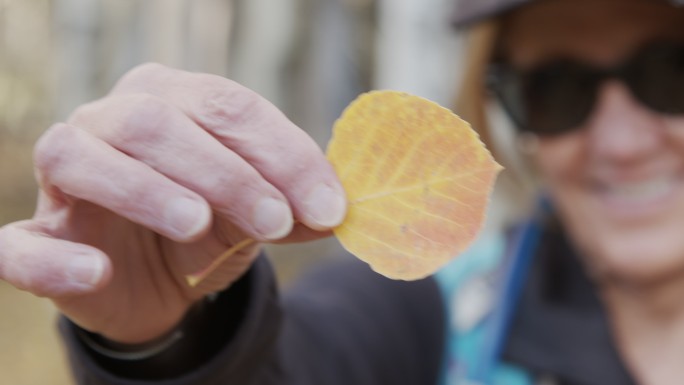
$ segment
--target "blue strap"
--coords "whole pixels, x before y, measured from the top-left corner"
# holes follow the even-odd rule
[[[492,380],[491,376],[499,363],[501,354],[514,311],[542,232],[542,226],[540,221],[550,210],[550,204],[547,199],[541,198],[538,203],[534,214],[522,227],[517,233],[512,241],[512,246],[509,250],[510,255],[503,260],[509,265],[502,271],[506,272],[502,279],[501,291],[496,305],[486,319],[484,327],[487,331],[480,355],[468,379],[476,384],[490,384]]]

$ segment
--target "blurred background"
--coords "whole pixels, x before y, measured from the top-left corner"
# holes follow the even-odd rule
[[[51,123],[64,120],[77,105],[103,96],[123,73],[140,63],[153,61],[179,68],[227,76],[259,92],[283,110],[289,118],[309,133],[324,149],[334,121],[348,103],[360,93],[372,89],[398,89],[423,96],[450,107],[457,89],[462,37],[447,24],[453,0],[0,0],[0,225],[32,216],[36,195],[31,160],[33,143]],[[0,383],[12,385],[72,384],[55,329],[55,311],[49,301],[19,291],[0,281]],[[282,281],[286,284],[304,266],[313,263],[339,246],[332,239],[299,245],[271,247],[271,253]]]

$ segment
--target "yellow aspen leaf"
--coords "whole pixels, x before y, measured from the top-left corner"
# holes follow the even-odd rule
[[[477,235],[484,221],[486,209],[495,179],[501,169],[469,124],[447,109],[426,99],[395,91],[374,91],[360,96],[348,106],[333,128],[333,137],[328,146],[327,157],[334,166],[346,192],[348,200],[348,213],[343,223],[333,231],[346,250],[369,264],[377,272],[393,279],[415,280],[433,273],[465,249]],[[218,256],[210,266],[185,278],[193,288],[215,271],[222,263],[243,248],[255,242],[251,239],[245,239]]]
[[[447,109],[426,99],[396,91],[374,91],[360,96],[348,106],[333,128],[333,136],[327,148],[327,157],[334,166],[346,192],[348,200],[348,213],[343,223],[333,231],[344,248],[368,264],[377,272],[390,278],[408,280],[420,279],[433,273],[467,248],[482,227],[493,184],[502,167],[496,162],[469,124]]]

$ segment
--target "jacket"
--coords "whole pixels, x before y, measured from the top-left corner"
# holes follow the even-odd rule
[[[191,384],[244,385],[294,384],[301,385],[386,385],[473,384],[467,373],[485,349],[482,344],[491,342],[487,321],[501,305],[499,297],[515,298],[496,359],[486,376],[490,384],[631,385],[633,381],[615,349],[605,313],[593,286],[559,225],[552,221],[544,224],[542,233],[531,249],[531,261],[516,295],[511,297],[497,279],[503,266],[505,276],[515,265],[504,258],[511,236],[497,242],[485,238],[434,277],[412,282],[391,281],[373,272],[364,264],[350,257],[334,264],[316,268],[280,295],[267,258],[262,257],[243,278],[200,310],[184,339],[168,350],[150,359],[130,362],[104,357],[82,341],[82,330],[63,317],[59,322],[76,380],[79,384],[100,385],[172,385]],[[479,279],[489,282],[495,299],[478,311],[463,309],[469,285]]]

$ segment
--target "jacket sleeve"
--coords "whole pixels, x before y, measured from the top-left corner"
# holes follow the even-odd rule
[[[409,282],[389,280],[371,271],[368,266],[352,258],[317,268],[304,276],[278,298],[274,275],[265,257],[260,259],[247,274],[226,291],[191,325],[192,329],[181,343],[147,361],[125,362],[103,357],[83,342],[80,329],[65,318],[60,319],[60,329],[65,340],[75,378],[79,384],[98,385],[181,385],[189,384],[238,385],[333,385],[436,384],[441,369],[445,328],[443,307],[438,288],[432,279]]]

